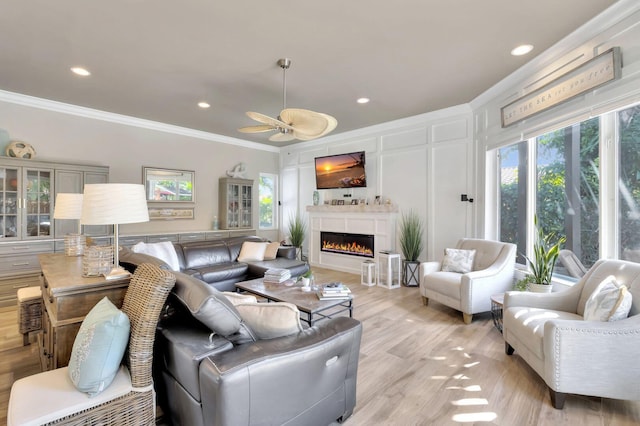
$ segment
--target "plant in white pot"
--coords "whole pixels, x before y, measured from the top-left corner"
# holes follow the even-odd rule
[[[529,290],[535,292],[552,292],[552,277],[556,262],[560,251],[560,246],[567,240],[564,236],[559,238],[555,244],[551,244],[556,234],[553,233],[545,235],[542,229],[538,224],[537,216],[534,216],[534,225],[536,229],[536,240],[534,244],[533,255],[533,259],[525,255],[532,277],[529,281],[528,286]]]
[[[288,228],[289,234],[289,238],[291,243],[296,249],[296,257],[302,260],[302,247],[304,240],[306,236],[307,224],[305,220],[297,213],[294,215],[289,217]]]
[[[418,270],[419,266],[418,258],[423,250],[423,222],[419,215],[413,211],[406,214],[402,214],[400,226],[400,245],[405,260],[403,262],[403,284],[407,286],[419,286]]]

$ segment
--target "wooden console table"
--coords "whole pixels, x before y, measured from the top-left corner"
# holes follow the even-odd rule
[[[104,277],[82,277],[82,257],[70,257],[60,253],[54,254],[39,254],[39,260],[42,272],[41,277],[41,284],[45,310],[43,314],[43,332],[39,340],[41,365],[43,370],[49,370],[67,366],[69,361],[75,337],[85,316],[97,302],[106,296],[118,307],[121,307],[130,279],[112,280],[107,281]]]

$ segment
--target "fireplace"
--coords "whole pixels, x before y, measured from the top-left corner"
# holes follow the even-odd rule
[[[374,258],[374,235],[348,233],[330,232],[321,231],[320,234],[321,251],[335,253],[358,256],[370,258]]]

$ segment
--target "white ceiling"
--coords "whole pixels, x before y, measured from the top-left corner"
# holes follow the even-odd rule
[[[615,2],[611,0],[397,0],[344,1],[258,0],[219,1],[209,0],[114,0],[110,1],[44,0],[0,0],[0,89],[171,124],[265,144],[270,133],[248,135],[237,132],[238,127],[256,124],[244,114],[253,110],[276,118],[282,107],[282,71],[275,62],[284,56],[293,59],[287,75],[287,106],[309,109],[333,115],[339,122],[334,134],[468,102]],[[522,43],[534,44],[535,50],[525,57],[512,57],[509,50]],[[82,79],[68,70],[79,65],[88,68],[93,74]],[[199,109],[195,104],[204,99],[212,105],[208,110]],[[371,99],[370,104],[358,105],[355,100],[363,95]]]

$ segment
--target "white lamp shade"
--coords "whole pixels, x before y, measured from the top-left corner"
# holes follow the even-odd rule
[[[80,219],[82,216],[83,194],[73,193],[60,193],[56,195],[54,213],[54,219]]]
[[[89,184],[85,185],[81,223],[85,225],[99,225],[136,223],[149,221],[147,205],[144,186],[139,184],[117,184]]]

